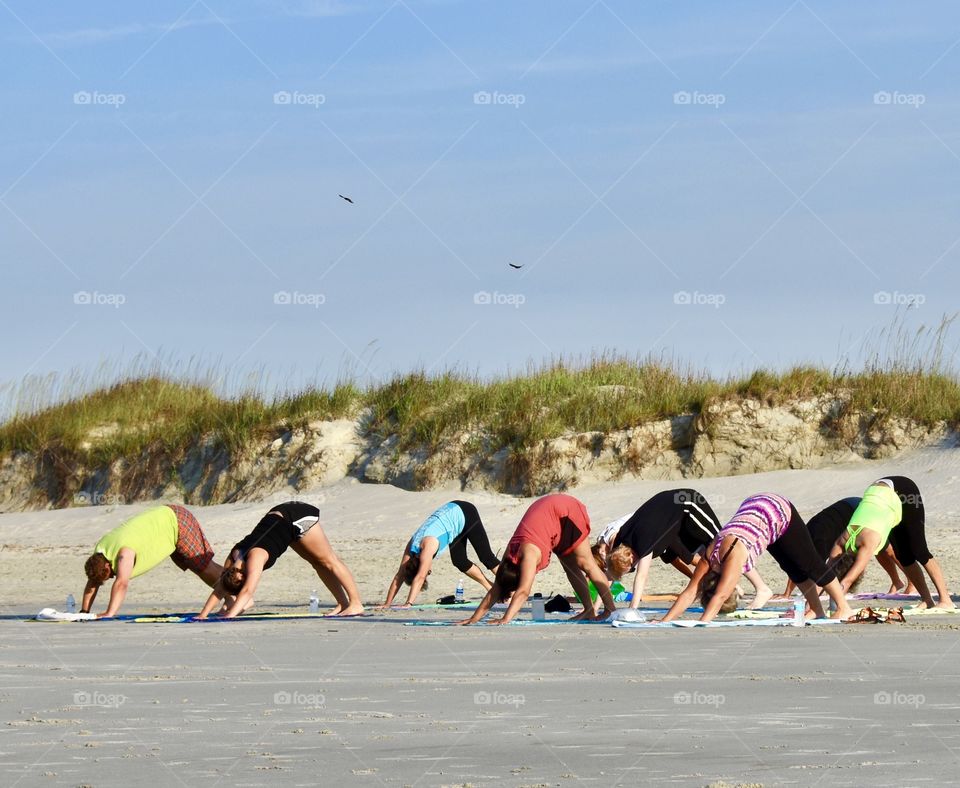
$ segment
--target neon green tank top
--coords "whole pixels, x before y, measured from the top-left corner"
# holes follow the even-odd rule
[[[898,494],[886,484],[876,484],[867,488],[860,503],[852,515],[847,528],[849,536],[844,549],[851,552],[856,550],[856,539],[864,529],[872,530],[880,535],[880,541],[874,553],[878,554],[888,539],[890,532],[902,520],[902,503]]]
[[[131,577],[137,577],[153,568],[175,551],[178,538],[178,525],[176,513],[169,506],[160,506],[146,511],[128,520],[102,537],[94,548],[94,552],[103,554],[108,560],[116,573],[118,552],[124,547],[131,549],[135,552],[135,562]]]

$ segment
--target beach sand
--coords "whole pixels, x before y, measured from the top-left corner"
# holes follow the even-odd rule
[[[248,785],[285,784],[476,785],[637,784],[896,785],[953,780],[960,741],[957,662],[951,656],[960,639],[960,623],[947,616],[900,625],[792,629],[620,630],[598,625],[459,629],[402,626],[409,619],[462,617],[458,611],[420,611],[369,619],[261,621],[201,624],[102,622],[72,625],[0,620],[0,783],[7,785]],[[320,505],[329,540],[354,571],[366,603],[380,601],[408,537],[435,506],[458,496],[476,503],[500,552],[529,500],[446,490],[412,493],[388,487],[346,482],[297,496]],[[790,496],[806,518],[838,498],[858,494],[879,475],[899,473],[914,477],[925,497],[929,541],[954,591],[960,590],[960,538],[955,525],[960,504],[960,451],[926,450],[890,462],[694,481],[723,519],[750,493],[769,491]],[[0,596],[6,616],[62,606],[65,595],[82,590],[82,564],[97,537],[147,505],[1,515]],[[133,582],[123,613],[196,611],[207,594],[201,582],[167,563]],[[304,561],[289,552],[266,576],[258,595],[258,610],[305,611],[311,589],[331,601]],[[576,489],[594,521],[594,530],[677,482],[628,481]],[[221,557],[279,497],[266,502],[193,508]],[[421,602],[453,592],[458,574],[442,556]],[[684,579],[671,568],[656,566],[647,589],[663,592],[680,590]],[[569,590],[555,560],[534,587],[545,594]],[[781,591],[786,577],[767,556],[760,567],[773,590]],[[885,575],[872,565],[862,590],[886,590]],[[467,597],[479,598],[480,588],[467,582]]]

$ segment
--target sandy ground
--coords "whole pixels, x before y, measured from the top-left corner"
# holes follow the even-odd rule
[[[128,785],[139,779],[154,785],[368,784],[373,785],[551,785],[584,782],[595,784],[917,785],[952,781],[957,770],[960,709],[956,649],[960,642],[960,624],[945,616],[915,624],[814,629],[621,630],[595,625],[462,629],[402,626],[406,619],[450,617],[452,612],[393,613],[383,619],[257,621],[205,624],[47,624],[0,620],[0,785]],[[367,603],[381,599],[407,537],[436,505],[456,496],[476,502],[497,550],[501,550],[528,501],[490,494],[418,493],[348,482],[300,496],[321,506],[325,531],[355,574]],[[880,474],[903,473],[918,480],[928,509],[928,538],[955,592],[960,590],[960,536],[954,526],[960,505],[960,451],[921,451],[893,462],[697,481],[722,519],[748,494],[767,490],[790,496],[806,517],[840,497],[858,493]],[[65,594],[82,589],[82,563],[97,537],[146,505],[0,515],[0,613],[10,616],[62,605]],[[199,580],[166,564],[133,582],[124,612],[195,611],[207,594]],[[314,587],[330,602],[306,564],[290,552],[266,576],[257,599],[260,610],[303,610]],[[598,527],[677,483],[629,481],[577,489]],[[250,528],[273,501],[194,509],[220,555]],[[423,602],[453,591],[457,574],[442,556]],[[676,592],[683,580],[672,568],[656,567],[649,589]],[[547,594],[568,589],[555,561],[534,589]],[[767,558],[760,568],[775,591],[786,578]],[[884,574],[872,566],[864,588],[885,590]]]
[[[594,625],[471,629],[406,627],[396,623],[303,621],[205,624],[72,624],[2,623],[0,781],[5,785],[175,786],[259,785],[598,785],[912,785],[954,782],[960,741],[957,661],[952,658],[960,631],[890,625],[823,630],[618,630]]]

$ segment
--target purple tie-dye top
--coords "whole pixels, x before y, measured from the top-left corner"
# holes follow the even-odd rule
[[[731,520],[721,529],[716,538],[710,556],[711,567],[720,569],[720,547],[724,538],[731,535],[743,542],[748,552],[748,558],[743,568],[743,573],[752,570],[760,556],[769,546],[783,535],[790,523],[792,514],[791,502],[781,496],[772,494],[759,494],[745,499]]]

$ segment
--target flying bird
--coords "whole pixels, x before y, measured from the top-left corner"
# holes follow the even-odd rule
[[[338,194],[339,197],[349,203],[353,204],[354,202],[350,197],[342,195],[343,194]]]
[[[524,266],[511,263],[508,263],[508,265],[512,268],[516,269],[520,269]]]

